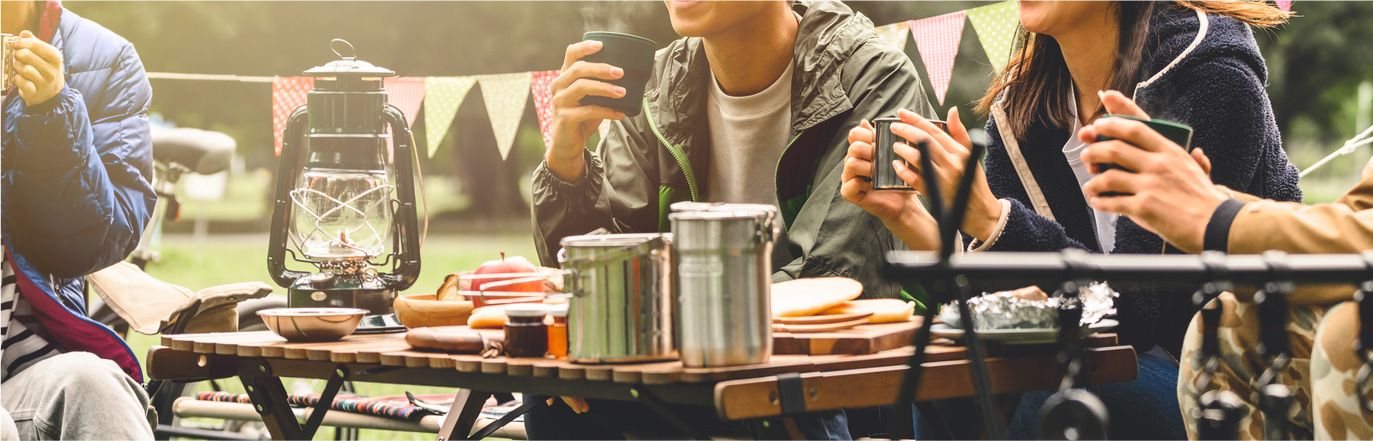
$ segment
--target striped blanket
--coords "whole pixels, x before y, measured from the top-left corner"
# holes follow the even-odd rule
[[[416,421],[428,415],[435,415],[433,411],[411,405],[405,395],[395,395],[376,397],[364,397],[340,392],[334,400],[330,410],[335,410],[412,421]],[[195,399],[205,401],[242,403],[251,403],[248,394],[208,391],[198,393]],[[287,398],[288,403],[295,407],[314,407],[320,399],[320,394],[289,394]],[[454,395],[433,394],[435,395],[416,395],[418,399],[441,406],[451,405],[454,399]]]

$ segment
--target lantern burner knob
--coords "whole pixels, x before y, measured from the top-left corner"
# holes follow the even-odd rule
[[[349,60],[356,60],[356,52],[354,46],[350,43],[343,39],[337,38],[331,40],[331,50],[342,59]],[[344,55],[345,51],[348,55]]]

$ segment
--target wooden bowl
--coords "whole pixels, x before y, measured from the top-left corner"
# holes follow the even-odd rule
[[[456,325],[466,325],[474,306],[471,301],[438,301],[435,294],[413,294],[404,296],[398,296],[394,303],[394,310],[400,322],[408,328]]]

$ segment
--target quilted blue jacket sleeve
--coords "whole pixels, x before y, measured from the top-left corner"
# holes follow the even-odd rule
[[[136,245],[157,199],[149,183],[152,149],[146,113],[152,93],[141,62],[129,42],[104,42],[102,62],[80,67],[70,54],[67,58],[67,86],[56,96],[32,108],[19,101],[14,134],[4,153],[7,167],[3,200],[7,243],[42,271],[59,277],[80,277],[123,260]]]

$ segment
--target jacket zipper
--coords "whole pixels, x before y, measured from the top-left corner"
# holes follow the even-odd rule
[[[780,197],[780,189],[777,184],[781,163],[787,152],[797,139],[806,132],[802,130],[795,135],[788,143],[779,157],[776,165],[774,168],[774,195],[777,200],[778,206],[780,211],[783,202]],[[785,222],[783,222],[784,228],[789,229],[789,225]]]
[[[651,130],[661,143],[665,145],[676,161],[683,172],[688,184],[692,202],[698,202],[699,198],[693,171],[685,153],[680,146],[676,146],[670,143],[660,131],[656,124],[648,105],[647,97],[645,95],[642,106]]]

